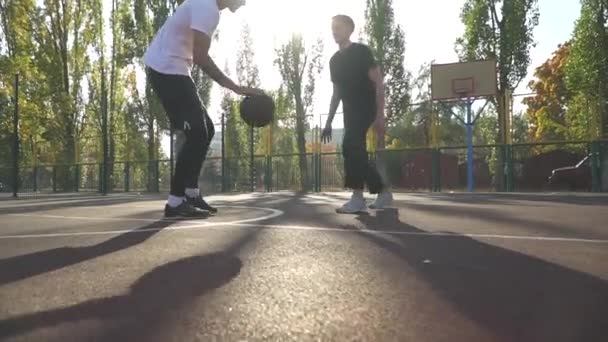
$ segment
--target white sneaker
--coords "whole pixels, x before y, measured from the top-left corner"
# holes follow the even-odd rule
[[[366,213],[367,209],[365,199],[361,196],[362,197],[357,196],[353,196],[352,198],[341,207],[335,210],[338,213],[343,214],[347,214]]]
[[[375,201],[369,207],[372,209],[383,209],[391,206],[393,202],[393,196],[391,192],[386,191],[379,194],[378,195]]]

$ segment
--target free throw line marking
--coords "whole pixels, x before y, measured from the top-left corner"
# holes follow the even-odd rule
[[[277,209],[260,207],[232,206],[218,206],[218,208],[251,209],[265,211],[269,212],[269,214],[259,217],[226,222],[202,222],[194,224],[185,224],[176,226],[161,228],[136,229],[116,230],[89,232],[54,233],[36,234],[8,235],[0,235],[0,240],[5,239],[42,238],[49,237],[65,237],[76,236],[99,235],[111,235],[132,233],[134,234],[154,231],[167,230],[181,230],[201,228],[207,228],[211,229],[222,226],[229,225],[246,224],[271,219],[283,215],[283,211]],[[80,217],[52,215],[11,214],[8,216],[33,217],[60,219],[89,220],[114,221],[164,222],[186,223],[198,220],[194,220],[160,219],[113,218],[101,217]]]

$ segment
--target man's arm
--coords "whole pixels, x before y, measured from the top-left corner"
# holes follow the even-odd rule
[[[237,91],[239,87],[219,69],[213,60],[208,54],[211,42],[211,38],[206,34],[197,30],[193,30],[194,38],[193,59],[195,64],[199,66],[211,78],[220,85],[233,91]]]
[[[369,77],[375,86],[376,108],[376,119],[374,125],[379,136],[384,136],[385,114],[385,93],[384,78],[380,69],[378,66],[373,66],[369,71]]]
[[[336,84],[334,84],[333,87],[333,92],[332,97],[330,103],[330,107],[327,120],[326,123],[326,127],[331,126],[338,107],[340,103],[341,99],[341,96],[340,91]]]

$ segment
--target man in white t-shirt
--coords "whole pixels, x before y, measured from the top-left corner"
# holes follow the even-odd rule
[[[167,114],[172,127],[176,132],[178,146],[175,173],[171,181],[171,190],[165,209],[165,217],[204,218],[217,211],[202,198],[198,185],[198,180],[214,131],[214,125],[201,102],[195,85],[190,75],[193,65],[199,66],[205,73],[222,86],[244,96],[262,94],[261,90],[237,85],[220,70],[208,54],[212,37],[219,23],[220,11],[226,9],[234,12],[244,5],[247,0],[184,0],[167,20],[157,33],[144,55],[144,62],[150,84],[160,100]]]

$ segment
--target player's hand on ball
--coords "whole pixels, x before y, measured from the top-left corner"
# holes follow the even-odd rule
[[[322,134],[321,138],[323,143],[327,143],[331,141],[332,137],[332,127],[330,126],[326,126],[323,131]]]
[[[262,89],[250,87],[240,86],[234,91],[238,94],[244,96],[248,96],[265,95],[265,93]]]

